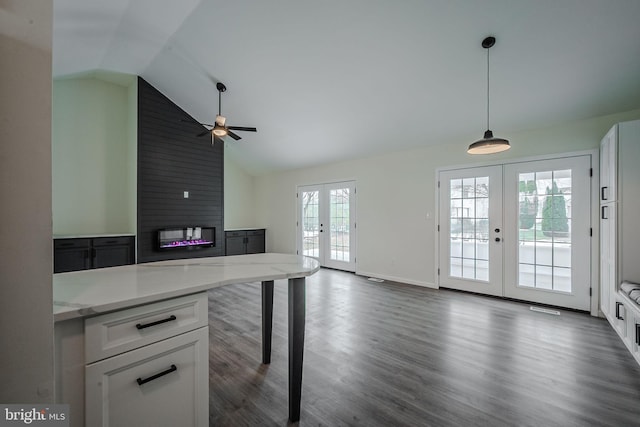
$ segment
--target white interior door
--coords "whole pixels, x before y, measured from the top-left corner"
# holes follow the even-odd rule
[[[467,291],[496,295],[502,295],[502,167],[498,166],[491,166],[439,172],[440,190],[440,243],[440,286]]]
[[[356,256],[355,251],[355,212],[356,207],[355,188],[355,181],[307,186],[301,186],[298,190],[298,253],[318,259],[322,266],[349,271],[355,271]]]
[[[588,311],[591,303],[591,155],[580,156],[493,166],[444,171],[439,174],[440,187],[439,286]]]
[[[505,241],[505,296],[518,299],[590,311],[591,264],[590,257],[591,246],[590,169],[590,155],[559,159],[509,164],[504,167],[505,228],[509,236]]]

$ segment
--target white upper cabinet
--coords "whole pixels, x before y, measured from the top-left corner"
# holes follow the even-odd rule
[[[617,151],[618,129],[618,125],[614,125],[602,140],[600,148],[600,203],[603,204],[616,201],[617,197]]]

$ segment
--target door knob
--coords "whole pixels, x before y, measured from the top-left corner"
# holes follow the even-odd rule
[[[496,233],[499,233],[500,231],[499,227],[498,229],[497,227],[495,230]]]
[[[498,237],[496,237],[495,240],[496,242],[500,242],[502,240]]]

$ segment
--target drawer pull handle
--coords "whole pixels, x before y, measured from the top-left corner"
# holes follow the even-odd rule
[[[171,315],[171,316],[165,319],[160,320],[153,322],[145,324],[141,324],[141,323],[136,324],[136,328],[140,330],[146,328],[158,325],[164,323],[176,320],[177,319],[175,315]]]
[[[177,369],[176,365],[172,364],[170,368],[162,372],[156,374],[150,377],[144,379],[140,378],[137,378],[136,380],[139,386],[159,378],[177,370]]]
[[[637,324],[636,322],[636,343],[639,347],[640,345],[640,324]]]
[[[607,196],[606,198],[605,195],[605,189],[608,189],[608,187],[604,186],[605,187],[601,187],[601,200],[608,200]]]
[[[623,304],[619,302],[616,302],[616,304],[615,317],[620,320],[624,320],[624,318],[620,313],[620,307],[624,305]]]

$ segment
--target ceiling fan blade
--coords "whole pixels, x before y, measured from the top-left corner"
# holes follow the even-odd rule
[[[220,138],[216,136],[213,137],[215,143],[224,143],[224,141]]]
[[[211,131],[210,130],[206,130],[196,135],[197,137],[201,137],[211,133]]]
[[[228,135],[236,141],[241,139],[241,137],[236,134],[235,133],[228,130],[227,135]]]
[[[257,129],[254,127],[249,127],[231,126],[227,126],[227,129],[231,130],[246,131],[253,132],[257,132]]]

